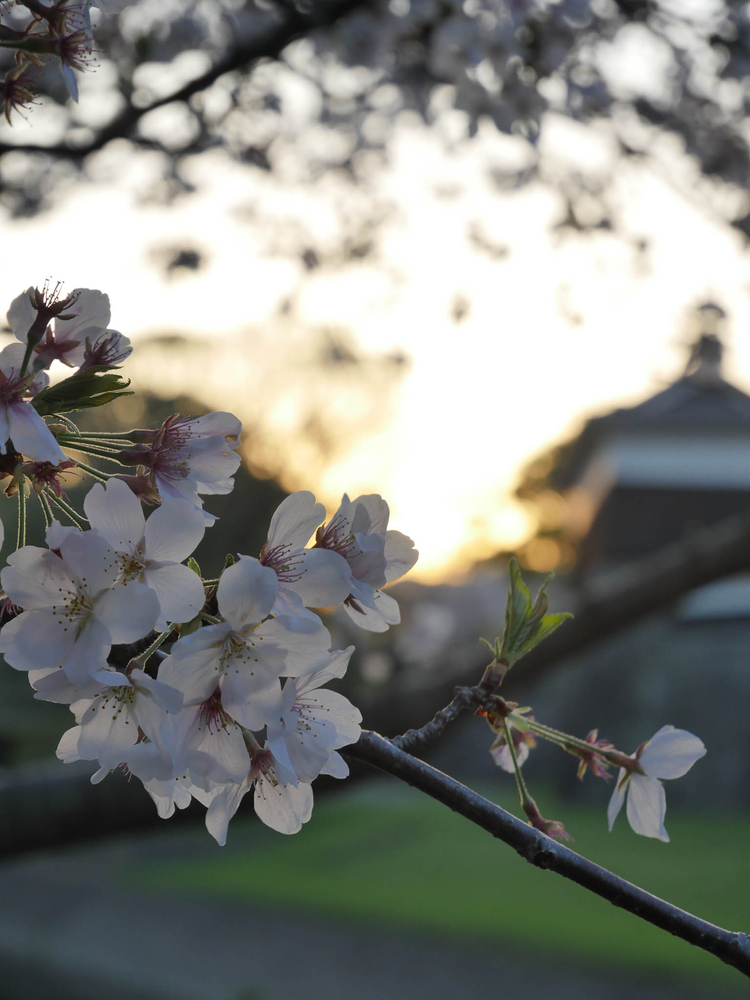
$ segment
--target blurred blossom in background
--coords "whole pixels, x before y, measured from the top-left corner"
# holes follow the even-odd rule
[[[538,526],[538,515],[512,496],[523,465],[552,444],[578,432],[584,417],[642,399],[673,379],[684,366],[694,309],[711,299],[725,310],[726,376],[750,389],[750,289],[743,225],[748,196],[737,182],[747,161],[739,57],[746,16],[719,4],[671,5],[407,2],[315,6],[318,27],[261,59],[244,59],[187,101],[170,102],[120,128],[127,99],[136,112],[196,78],[243,46],[260,53],[269,30],[284,29],[285,5],[232,2],[166,4],[143,0],[95,17],[97,67],[79,76],[80,103],[71,105],[50,70],[39,105],[0,128],[2,268],[6,298],[47,277],[108,292],[115,326],[134,340],[137,349],[125,370],[137,386],[166,398],[187,395],[207,407],[234,409],[246,427],[244,454],[251,467],[290,489],[311,488],[332,508],[343,493],[382,492],[392,507],[391,523],[415,536],[421,552],[417,575],[428,582],[447,578],[497,551],[521,547]],[[562,553],[538,548],[533,568],[554,568]]]

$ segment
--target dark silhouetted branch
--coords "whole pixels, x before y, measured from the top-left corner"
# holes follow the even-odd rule
[[[328,27],[358,7],[363,6],[368,0],[316,0],[303,12],[291,3],[279,7],[280,19],[252,40],[236,46],[203,74],[164,97],[157,99],[142,108],[130,103],[107,125],[95,133],[90,142],[75,146],[64,143],[49,146],[0,144],[0,155],[12,151],[36,152],[62,159],[81,160],[89,154],[102,148],[111,140],[130,136],[141,118],[147,113],[170,103],[187,101],[194,95],[205,90],[224,74],[248,67],[261,58],[277,58],[290,43],[320,28]]]

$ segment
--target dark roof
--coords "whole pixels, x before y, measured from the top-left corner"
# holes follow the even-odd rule
[[[611,413],[590,419],[579,436],[564,447],[559,463],[550,476],[550,485],[556,489],[565,489],[577,481],[593,453],[601,443],[620,431],[631,431],[637,435],[668,431],[723,431],[750,434],[750,396],[722,378],[719,372],[721,345],[716,337],[703,335],[693,347],[686,374],[663,390],[634,407],[616,409]]]

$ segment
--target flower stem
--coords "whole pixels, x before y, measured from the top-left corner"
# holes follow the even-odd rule
[[[124,439],[130,439],[133,431],[114,432],[106,431],[81,431],[77,430],[77,436],[83,439],[102,440],[112,440],[120,445]]]
[[[27,341],[26,347],[19,376],[19,378],[24,378],[32,352],[35,345],[33,341]],[[12,45],[5,45],[1,40],[0,42],[0,47],[16,47]]]
[[[584,740],[558,730],[523,716],[518,716],[513,711],[509,717],[515,722],[520,723],[519,728],[527,728],[536,734],[552,742],[564,747],[567,745],[573,746],[577,746],[583,749],[591,750],[592,746]]]
[[[155,653],[174,631],[175,625],[171,625],[167,630],[159,634],[154,642],[142,653],[137,657],[130,661],[129,666],[135,664],[141,669],[145,669],[145,665],[149,658]]]
[[[98,481],[105,482],[110,478],[117,475],[116,473],[107,473],[80,461],[75,464],[80,468]]]
[[[17,537],[17,549],[22,548],[26,542],[26,501],[24,483],[22,482],[18,484],[18,498]]]
[[[534,801],[529,792],[522,774],[515,745],[513,740],[512,731],[507,716],[503,721],[504,734],[510,755],[513,763],[516,782],[520,797],[522,809]]]
[[[75,441],[61,440],[65,436],[61,435],[58,442],[70,449],[81,454],[85,454],[115,463],[122,467],[126,466],[130,467],[133,463],[125,463],[115,456],[121,453],[113,449],[109,449],[99,446],[95,446],[88,443],[80,444]]]
[[[526,728],[543,738],[554,743],[567,751],[575,754],[577,749],[585,750],[587,754],[595,754],[606,762],[618,767],[624,767],[628,770],[635,770],[635,761],[628,755],[614,748],[608,749],[597,747],[587,741],[547,726],[534,720],[522,716],[516,718],[516,713],[511,713],[509,717],[514,721],[519,718],[522,725],[518,728]]]
[[[74,524],[82,530],[88,521],[76,512],[70,505],[59,497],[52,494],[47,489],[46,494],[49,501],[62,510]]]
[[[46,497],[43,493],[36,494],[40,504],[45,522],[45,527],[49,527],[53,518],[49,503]]]
[[[58,442],[61,446],[71,448],[75,450],[87,454],[98,455],[105,457],[118,454],[120,449],[113,447],[108,447],[105,443],[101,443],[97,440],[86,439],[82,440],[76,435],[72,435],[67,433],[63,433],[58,436]]]

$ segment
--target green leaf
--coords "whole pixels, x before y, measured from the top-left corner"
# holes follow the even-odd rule
[[[200,568],[198,563],[192,556],[187,559],[187,565],[198,577],[202,578]]]
[[[544,616],[538,626],[534,633],[518,651],[519,657],[527,653],[555,631],[564,621],[573,618],[572,613],[558,613]]]
[[[518,645],[519,637],[532,606],[530,593],[524,582],[516,558],[511,558],[509,566],[509,591],[506,606],[505,624],[501,644],[504,656]]]
[[[509,566],[509,589],[506,606],[505,625],[499,652],[496,658],[506,660],[510,666],[536,646],[568,618],[573,617],[568,613],[548,615],[548,597],[545,589],[552,578],[552,574],[545,578],[533,602],[529,591],[523,580],[517,561],[512,557]]]
[[[126,391],[131,381],[122,379],[119,375],[108,370],[107,366],[98,365],[83,372],[77,372],[57,384],[46,387],[33,398],[32,404],[41,416],[101,406],[121,396],[133,395],[133,391]]]

